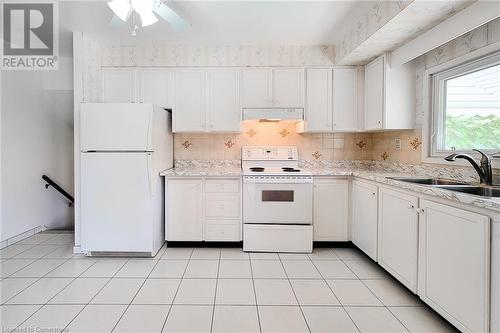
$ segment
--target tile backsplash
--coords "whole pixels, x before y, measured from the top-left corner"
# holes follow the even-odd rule
[[[321,160],[331,161],[342,160],[377,160],[391,162],[402,162],[416,164],[420,164],[421,144],[421,130],[400,131],[377,133],[343,133],[301,134],[296,132],[296,123],[292,121],[269,122],[249,121],[243,121],[241,133],[221,134],[198,134],[183,133],[174,135],[175,148],[174,152],[176,160],[236,160],[241,158],[241,147],[247,145],[296,145],[299,150],[299,160]],[[396,148],[396,139],[400,140],[400,146]]]
[[[178,161],[203,160],[241,160],[241,147],[245,145],[294,145],[298,147],[300,160],[312,163],[329,163],[333,162],[346,163],[358,163],[364,161],[386,168],[390,165],[400,168],[405,165],[418,166],[418,172],[440,169],[438,165],[421,164],[422,135],[421,129],[372,133],[344,133],[302,134],[296,133],[296,122],[288,121],[273,122],[243,121],[242,126],[242,132],[230,134],[174,134],[174,158]],[[450,168],[456,168],[461,174],[470,171],[473,178],[474,172],[472,168],[462,168],[449,165],[443,161],[443,168],[448,172]],[[498,182],[500,175],[500,169],[495,169],[494,172]],[[397,171],[409,171],[402,169]]]
[[[296,132],[296,125],[295,121],[261,122],[252,120],[242,122],[242,132],[234,134],[174,134],[174,156],[176,160],[235,160],[241,158],[241,147],[247,145],[296,145],[299,150],[299,160],[360,160],[371,159],[372,135],[367,133],[350,133],[300,134]]]
[[[420,129],[415,130],[395,131],[373,133],[371,138],[372,142],[371,153],[371,159],[378,161],[397,162],[401,162],[415,164],[421,164],[422,135]]]

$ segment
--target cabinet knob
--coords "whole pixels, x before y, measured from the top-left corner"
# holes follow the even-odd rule
[[[415,209],[415,206],[413,205],[411,205],[407,208],[411,209]]]

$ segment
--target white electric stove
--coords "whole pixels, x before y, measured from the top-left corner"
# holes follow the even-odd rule
[[[298,168],[298,152],[295,146],[247,146],[242,148],[243,190],[243,221],[244,225],[243,240],[244,251],[275,252],[289,252],[308,253],[312,252],[313,236],[312,221],[313,187],[312,173]]]

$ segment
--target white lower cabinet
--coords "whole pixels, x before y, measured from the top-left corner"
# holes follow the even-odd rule
[[[322,178],[314,178],[313,204],[313,219],[314,241],[348,241],[349,202],[349,179]]]
[[[420,207],[422,211],[419,228],[419,274],[418,293],[421,298],[435,310],[463,332],[473,332],[478,333],[489,332],[490,280],[490,226],[489,217],[453,207],[421,199]],[[492,316],[499,316],[498,312]]]
[[[416,293],[417,289],[418,240],[418,199],[417,197],[386,188],[380,188],[379,193],[378,245],[378,263],[409,289]]]
[[[377,242],[378,198],[378,189],[375,185],[355,180],[352,183],[352,242],[366,254],[374,260],[377,261]]]
[[[187,178],[166,178],[166,212],[166,241],[241,241],[241,179],[205,179],[201,178],[195,179]]]
[[[203,179],[170,179],[166,178],[166,241],[201,241],[203,238],[203,192],[202,188],[203,184]]]
[[[491,231],[492,235],[492,241],[491,248],[492,246],[491,265],[491,307],[490,314],[500,314],[500,216],[498,216],[498,220],[491,223],[492,229]],[[491,315],[491,324],[490,329],[491,333],[500,333],[500,315]]]

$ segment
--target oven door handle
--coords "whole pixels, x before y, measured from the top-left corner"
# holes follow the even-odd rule
[[[289,185],[312,184],[313,180],[312,176],[306,176],[294,178],[292,177],[267,177],[247,176],[243,176],[243,183],[252,184],[270,184]]]

